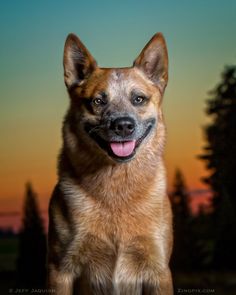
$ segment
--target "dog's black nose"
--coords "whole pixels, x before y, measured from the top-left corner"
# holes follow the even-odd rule
[[[116,134],[121,136],[123,137],[131,135],[134,132],[135,128],[135,123],[133,119],[129,117],[122,117],[114,120],[111,124],[111,130],[113,130]]]

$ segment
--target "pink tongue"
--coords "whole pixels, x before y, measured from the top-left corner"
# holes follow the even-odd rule
[[[130,155],[131,155],[134,150],[135,146],[135,141],[129,141],[125,142],[111,142],[110,145],[112,150],[114,154],[120,157],[126,157]]]

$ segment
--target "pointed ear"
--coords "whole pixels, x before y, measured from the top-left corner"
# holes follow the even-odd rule
[[[84,80],[88,77],[97,66],[97,64],[95,60],[77,36],[73,34],[69,34],[66,40],[64,50],[64,57],[63,61],[64,69],[64,77],[65,83],[68,89],[69,90],[75,86],[78,86],[82,84]]]
[[[156,33],[152,38],[147,44],[142,51],[138,57],[134,62],[134,66],[140,69],[160,90],[163,94],[168,81],[168,56],[166,44],[164,37],[161,33]]]

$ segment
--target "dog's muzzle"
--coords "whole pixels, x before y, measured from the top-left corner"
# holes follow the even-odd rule
[[[124,116],[118,117],[108,121],[104,124],[100,125],[105,127],[101,128],[94,128],[94,126],[87,125],[85,129],[88,133],[96,142],[101,148],[107,152],[109,156],[119,162],[126,162],[132,159],[135,155],[137,149],[153,128],[156,120],[152,118],[142,123],[141,128],[135,121],[132,117]]]

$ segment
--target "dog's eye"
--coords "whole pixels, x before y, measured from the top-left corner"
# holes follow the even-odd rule
[[[92,102],[94,103],[92,104],[99,105],[104,105],[107,103],[101,98],[94,98]]]
[[[146,97],[142,96],[136,96],[135,98],[134,96],[133,103],[135,105],[139,105],[144,103],[146,99]]]

